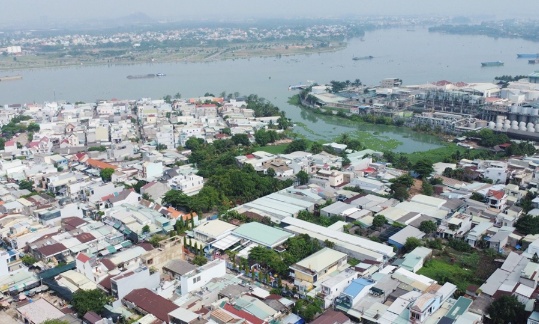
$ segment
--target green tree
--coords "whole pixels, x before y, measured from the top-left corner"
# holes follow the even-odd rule
[[[32,191],[34,190],[33,187],[34,184],[33,181],[26,180],[22,180],[20,181],[19,182],[19,189],[22,190],[27,190]]]
[[[400,201],[403,201],[408,199],[409,197],[409,192],[407,187],[403,185],[399,184],[393,184],[391,185],[392,193],[392,197]]]
[[[414,179],[408,174],[405,174],[401,176],[394,179],[391,179],[392,184],[397,185],[402,185],[406,187],[406,188],[410,188],[414,183]]]
[[[152,236],[151,237],[148,241],[154,247],[158,247],[160,242],[166,239],[166,236],[158,234],[156,234]]]
[[[233,138],[231,138],[234,143],[234,144],[238,145],[249,146],[251,143],[247,135],[248,134],[241,133],[243,134],[236,134],[231,137]]]
[[[485,196],[479,193],[475,192],[473,192],[470,198],[470,199],[475,200],[480,202],[484,202],[485,200]]]
[[[106,182],[111,181],[112,174],[114,173],[114,169],[112,168],[105,168],[100,171],[100,175],[102,179],[102,180]]]
[[[296,174],[296,178],[300,185],[304,185],[308,183],[310,178],[309,174],[302,170]]]
[[[175,190],[173,189],[166,192],[162,199],[162,203],[165,205],[168,205],[173,207],[177,209],[184,209],[188,211],[191,211],[190,206],[191,198],[185,194],[180,190]]]
[[[142,227],[142,231],[143,235],[144,233],[148,233],[150,232],[150,228],[149,225],[145,225]]]
[[[48,319],[46,320],[45,321],[41,323],[44,324],[68,324],[70,323],[66,320],[54,319]]]
[[[267,172],[266,174],[271,177],[275,177],[276,175],[276,173],[274,169],[273,168],[269,168],[268,167]]]
[[[425,179],[422,183],[422,194],[429,196],[432,196],[434,192],[433,186],[426,180]]]
[[[533,216],[526,214],[518,219],[516,223],[515,222],[515,227],[518,231],[520,233],[524,235],[533,234],[538,234],[539,232],[539,217]]]
[[[417,247],[421,246],[422,244],[421,240],[417,238],[413,237],[408,237],[406,240],[404,247],[407,252],[411,252],[412,251]]]
[[[505,295],[496,300],[488,307],[487,312],[489,315],[492,323],[498,324],[513,323],[526,323],[527,320],[526,315],[525,306],[518,300],[516,296],[509,296]]]
[[[207,258],[202,255],[198,254],[200,255],[196,255],[192,261],[192,263],[198,266],[201,266],[207,263]]]
[[[372,225],[373,227],[377,229],[381,228],[381,227],[387,223],[387,222],[386,218],[382,215],[377,215],[373,218]]]
[[[420,223],[419,230],[427,234],[430,234],[436,231],[437,229],[437,224],[432,221],[430,221],[426,220],[428,221],[423,221]]]
[[[323,145],[321,143],[317,142],[312,142],[310,149],[310,152],[314,154],[317,154],[323,151]]]
[[[32,132],[39,132],[40,130],[40,125],[36,123],[33,122],[29,124],[27,128],[27,131]]]
[[[85,314],[89,311],[93,311],[99,314],[105,310],[104,306],[111,301],[111,298],[105,294],[106,293],[99,289],[87,290],[80,289],[73,293],[73,298],[71,303],[76,312],[81,316]]]
[[[21,256],[21,260],[25,265],[29,266],[34,264],[39,261],[36,258],[29,254],[25,254],[22,258]]]
[[[412,168],[418,174],[421,179],[423,179],[429,176],[434,170],[432,161],[424,159],[415,163]]]
[[[261,146],[263,146],[267,145],[270,141],[270,134],[264,129],[260,129],[256,131],[254,135],[255,139],[255,142]]]
[[[285,153],[291,153],[297,151],[306,151],[308,145],[306,140],[304,139],[298,139],[293,141],[289,144],[288,145],[285,150]]]

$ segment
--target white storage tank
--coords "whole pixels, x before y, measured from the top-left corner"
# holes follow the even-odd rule
[[[535,132],[535,125],[531,123],[528,123],[527,130],[529,132]]]
[[[519,129],[522,131],[526,131],[527,129],[526,124],[522,122],[521,122],[519,126]]]
[[[505,120],[506,120],[505,116],[501,115],[497,115],[496,118],[496,123],[503,123],[504,121]]]
[[[496,130],[502,130],[503,128],[503,123],[496,123]]]
[[[508,124],[504,124],[503,128],[504,130],[508,130],[512,127]]]
[[[481,127],[482,128],[487,127],[488,123],[487,121],[483,120],[478,120],[477,122],[476,120],[476,125],[477,127]]]
[[[488,128],[491,129],[495,129],[496,125],[496,123],[492,121],[491,120],[488,124]]]
[[[512,107],[511,105],[510,112],[512,113],[516,113],[520,112],[518,110],[519,106],[513,105]]]
[[[539,109],[535,108],[533,108],[531,114],[533,116],[538,116],[539,114]]]
[[[525,115],[529,115],[531,112],[531,108],[529,107],[522,107],[522,111],[521,113]]]
[[[476,128],[476,123],[474,122],[470,122],[468,125],[469,128],[474,129]]]
[[[518,128],[518,121],[514,120],[511,122],[511,125],[514,129],[515,127]]]
[[[535,129],[537,133],[538,132],[539,134],[539,123],[535,125]]]

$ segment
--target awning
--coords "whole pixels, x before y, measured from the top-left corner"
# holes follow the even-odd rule
[[[223,238],[211,244],[212,247],[221,250],[225,250],[229,248],[240,241],[242,239],[238,237],[231,234],[229,234]]]
[[[111,245],[112,246],[108,246],[107,249],[111,254],[114,253],[118,252],[117,251],[115,247]]]
[[[131,241],[128,240],[121,243],[121,245],[125,248],[131,247],[133,245]]]

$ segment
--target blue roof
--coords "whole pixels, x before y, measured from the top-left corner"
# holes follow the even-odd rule
[[[354,298],[356,296],[362,291],[365,287],[373,284],[373,282],[363,278],[360,278],[353,280],[349,286],[345,289],[343,293]]]

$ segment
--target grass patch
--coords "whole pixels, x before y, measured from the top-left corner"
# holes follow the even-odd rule
[[[278,145],[264,146],[257,148],[257,150],[267,152],[273,154],[280,154],[284,153],[285,150],[288,145],[289,144],[280,144]]]
[[[425,264],[417,273],[428,277],[438,281],[439,284],[443,284],[446,282],[454,283],[460,291],[465,291],[467,287],[472,284],[480,284],[477,280],[474,269],[468,269],[464,268],[456,262],[452,264],[440,258],[428,260]]]
[[[442,162],[447,159],[450,159],[453,154],[457,151],[463,153],[468,149],[458,146],[454,143],[450,143],[442,147],[434,149],[428,151],[409,153],[407,155],[411,162],[411,163],[415,163],[420,160],[427,159],[433,162],[433,163]]]
[[[365,148],[371,149],[377,151],[389,151],[395,149],[402,144],[399,140],[389,138],[384,136],[376,135],[372,133],[364,131],[357,131],[354,137],[358,139]]]

